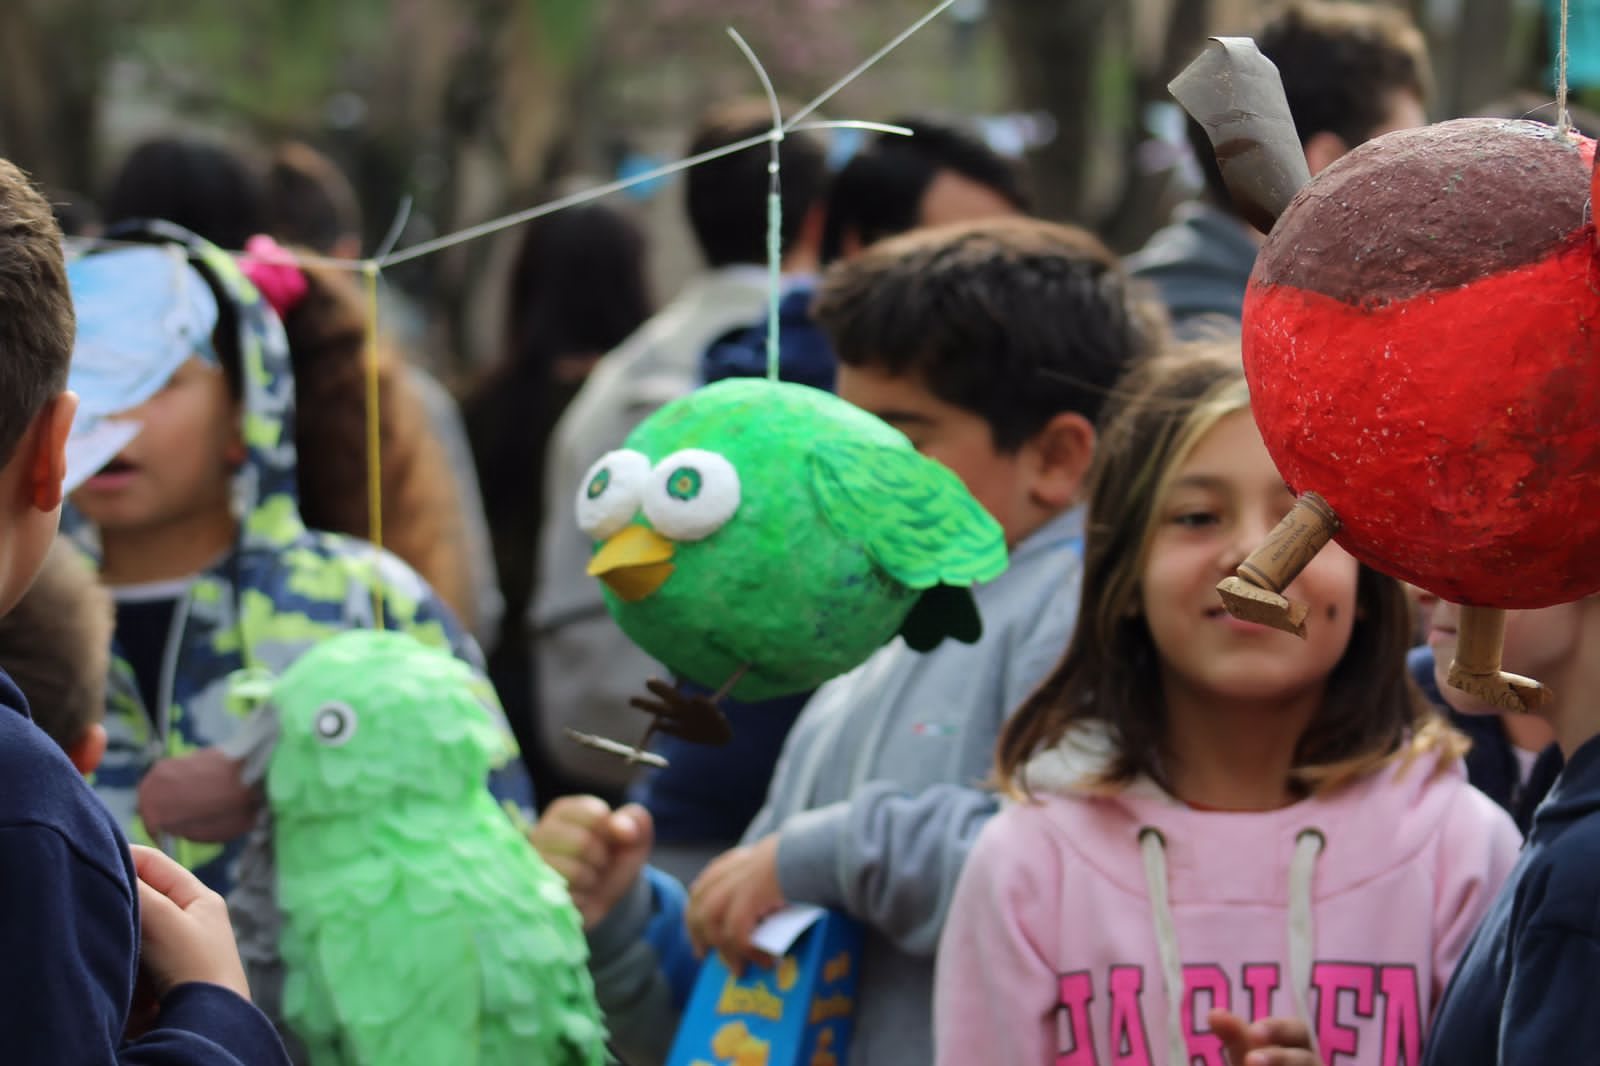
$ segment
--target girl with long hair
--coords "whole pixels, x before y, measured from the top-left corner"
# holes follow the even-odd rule
[[[1288,512],[1295,498],[1274,467],[1253,421],[1236,348],[1173,351],[1135,370],[1102,437],[1092,481],[1079,625],[1061,663],[1007,724],[998,747],[998,778],[1014,800],[984,830],[966,863],[939,950],[935,1016],[938,1063],[1091,1064],[1333,1062],[1371,1065],[1413,1062],[1451,971],[1517,853],[1519,836],[1505,813],[1468,785],[1460,759],[1463,744],[1422,701],[1405,669],[1410,617],[1401,586],[1330,544],[1287,591],[1312,607],[1305,639],[1231,618],[1214,589]]]

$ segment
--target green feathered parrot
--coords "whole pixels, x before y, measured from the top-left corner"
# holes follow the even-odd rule
[[[313,1066],[525,1066],[589,1066],[605,1062],[604,1031],[586,964],[587,950],[580,920],[561,878],[545,864],[485,787],[490,765],[508,743],[478,696],[483,683],[462,661],[398,632],[350,631],[331,638],[298,659],[271,688],[269,698],[278,715],[278,738],[265,779],[273,820],[285,968],[283,1015],[308,1048]]]
[[[996,578],[1008,565],[1003,531],[950,470],[918,453],[904,435],[877,418],[820,389],[756,379],[734,379],[706,387],[662,408],[592,467],[577,496],[579,526],[598,544],[587,570],[605,583],[608,609],[630,639],[681,677],[748,701],[804,691],[855,667],[898,633],[920,651],[947,637],[974,642],[982,632],[970,585]]]

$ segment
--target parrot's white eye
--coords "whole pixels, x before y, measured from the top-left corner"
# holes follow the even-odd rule
[[[740,481],[734,466],[720,454],[697,449],[687,449],[670,455],[655,466],[649,486],[644,493],[643,510],[653,527],[675,541],[697,541],[712,535],[733,516],[740,504]]]
[[[342,746],[350,740],[356,732],[357,716],[353,708],[343,702],[331,702],[318,709],[312,723],[313,731],[318,741],[327,746],[334,747]]]
[[[611,452],[603,456],[591,467],[579,489],[576,502],[577,523],[583,532],[596,541],[604,541],[619,532],[631,522],[639,509],[641,494],[651,477],[651,466],[648,458],[640,452],[625,449]]]

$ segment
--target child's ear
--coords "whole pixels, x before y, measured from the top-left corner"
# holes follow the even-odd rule
[[[1082,415],[1072,412],[1062,412],[1054,416],[1029,442],[1027,447],[1034,455],[1030,493],[1035,503],[1051,511],[1058,511],[1074,504],[1081,498],[1095,448],[1096,434],[1092,424]]]
[[[77,770],[86,777],[94,773],[103,759],[108,743],[108,737],[104,726],[97,722],[87,728],[81,736],[67,751],[69,759]]]
[[[46,404],[36,420],[36,436],[28,472],[27,488],[29,503],[38,510],[51,513],[60,506],[63,498],[62,486],[66,473],[66,445],[78,404],[78,397],[70,391],[64,391]]]

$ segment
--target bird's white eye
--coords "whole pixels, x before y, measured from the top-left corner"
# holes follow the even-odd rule
[[[347,704],[340,702],[331,702],[318,709],[312,723],[313,732],[320,743],[330,747],[337,747],[345,744],[355,735],[357,722],[356,712]]]
[[[577,494],[576,511],[578,525],[585,534],[597,541],[606,540],[626,527],[638,512],[641,494],[652,476],[649,458],[639,452],[625,449],[611,452],[603,456],[590,468]]]
[[[675,541],[696,541],[706,538],[722,527],[738,509],[740,502],[740,481],[734,466],[720,454],[697,449],[687,449],[670,455],[655,466],[650,483],[643,496],[643,511],[653,527]]]

